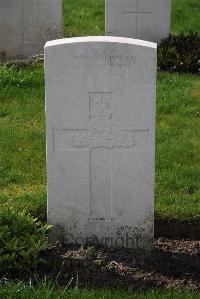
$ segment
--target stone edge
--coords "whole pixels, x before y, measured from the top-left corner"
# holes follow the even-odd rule
[[[80,37],[66,38],[54,40],[46,42],[44,49],[45,48],[61,45],[68,44],[96,42],[106,42],[124,44],[128,44],[137,46],[141,46],[151,48],[157,49],[157,44],[155,43],[137,39],[127,38],[123,37],[103,36],[87,36],[85,37]]]

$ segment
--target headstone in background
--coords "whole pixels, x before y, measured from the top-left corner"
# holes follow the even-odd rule
[[[153,237],[154,183],[155,112],[156,98],[156,44],[148,42],[116,37],[84,37],[59,40],[48,42],[45,47],[46,106],[47,146],[48,188],[48,221],[55,225],[55,231],[63,234],[64,242],[68,244],[77,244],[91,242],[114,247],[118,246],[139,249],[148,249]]]
[[[138,39],[150,41],[158,43],[163,39],[168,37],[170,32],[171,8],[171,0],[106,0],[106,35],[128,37]]]
[[[0,0],[0,57],[5,58],[24,58],[32,55],[37,54],[43,50],[46,41],[60,37],[62,29],[62,0]]]

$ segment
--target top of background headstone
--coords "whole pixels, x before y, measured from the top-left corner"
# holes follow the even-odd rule
[[[102,36],[88,36],[84,37],[77,37],[60,39],[49,41],[45,44],[45,48],[53,46],[56,46],[66,44],[78,43],[97,42],[108,42],[112,43],[129,44],[133,45],[146,47],[153,48],[157,48],[157,44],[155,43],[137,39],[128,38],[122,37]]]

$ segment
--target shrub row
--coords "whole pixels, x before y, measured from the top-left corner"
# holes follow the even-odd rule
[[[166,71],[181,72],[200,73],[200,34],[196,33],[192,33],[188,35],[181,34],[176,36],[171,35],[166,39],[162,41],[158,49],[158,65],[159,69]]]
[[[1,207],[0,212],[0,273],[7,272],[11,270],[29,270],[44,261],[41,258],[41,253],[46,250],[49,246],[47,238],[47,233],[50,228],[50,225],[42,225],[39,221],[28,214],[24,212],[17,212],[12,209],[4,208]]]

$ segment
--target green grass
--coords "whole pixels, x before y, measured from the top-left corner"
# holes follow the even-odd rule
[[[104,25],[105,21],[104,17],[105,13],[104,0],[63,0],[63,15],[64,35],[68,37],[74,36],[95,35],[104,35]]]
[[[157,104],[157,136],[156,159],[156,213],[159,218],[172,218],[181,221],[187,220],[191,222],[199,222],[200,218],[200,135],[199,131],[200,123],[200,82],[199,77],[195,76],[164,73],[160,73],[158,77]]]
[[[105,9],[104,0],[63,0],[63,15],[64,35],[68,37],[74,36],[95,35],[104,35],[104,23]],[[196,32],[200,32],[200,24],[199,20],[200,10],[200,0],[172,0],[172,18],[171,33],[176,34],[181,32],[188,33],[191,31]]]
[[[21,210],[25,208],[36,214],[41,212],[46,213],[46,178],[45,155],[45,127],[44,104],[44,88],[43,69],[41,68],[23,70],[18,72],[1,66],[0,71],[1,82],[0,80],[0,174],[0,200],[1,204],[11,206]]]
[[[154,291],[154,290],[143,292],[145,291],[135,292],[109,289],[95,290],[82,290],[77,288],[73,289],[67,288],[63,289],[61,288],[57,288],[51,283],[45,282],[38,284],[36,288],[31,284],[25,284],[21,282],[19,283],[0,283],[0,299],[62,299],[66,298],[71,299],[148,299],[196,299],[200,298],[199,295],[187,292],[169,291]]]
[[[175,34],[182,32],[187,33],[192,32],[190,31],[196,32],[200,32],[200,20],[199,22],[200,16],[200,1],[198,0],[172,0],[172,21],[171,32]]]
[[[0,91],[0,204],[11,206],[19,210],[28,209],[33,215],[46,215],[46,182],[45,149],[45,127],[44,104],[44,80],[42,67],[17,71],[1,66],[0,71],[1,80]],[[157,136],[156,159],[156,214],[158,218],[169,218],[181,221],[198,222],[200,217],[200,135],[199,131],[200,125],[200,82],[198,76],[159,73],[158,77],[157,92]]]

